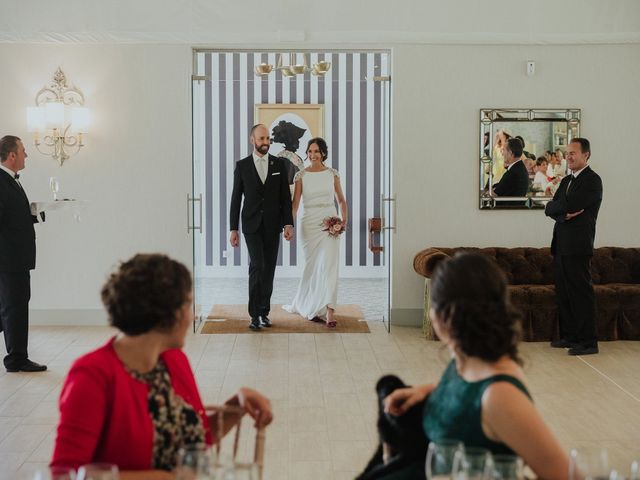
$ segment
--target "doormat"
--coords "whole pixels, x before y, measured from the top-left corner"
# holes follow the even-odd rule
[[[364,315],[359,305],[339,305],[333,315],[337,323],[336,328],[329,329],[324,322],[315,322],[307,320],[298,315],[287,312],[282,309],[282,305],[273,305],[269,317],[273,325],[271,328],[262,328],[260,333],[370,333],[368,325],[364,319]],[[227,333],[235,334],[242,333],[258,333],[249,329],[249,318],[246,304],[225,305],[221,304],[214,306],[200,332],[204,334]]]

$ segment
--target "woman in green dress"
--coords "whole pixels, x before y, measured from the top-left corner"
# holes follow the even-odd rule
[[[434,442],[447,438],[460,440],[467,446],[486,448],[495,454],[516,453],[541,479],[567,478],[569,458],[535,407],[528,391],[518,352],[520,333],[520,316],[509,301],[505,276],[494,261],[483,255],[474,253],[461,253],[439,264],[431,284],[431,309],[429,313],[438,337],[449,350],[452,360],[438,383],[399,389],[388,396],[384,403],[386,412],[392,415],[401,415],[414,405],[424,401],[423,428],[427,437]]]

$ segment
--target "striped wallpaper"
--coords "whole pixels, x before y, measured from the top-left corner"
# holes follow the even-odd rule
[[[229,224],[229,204],[233,183],[234,162],[250,154],[249,131],[254,122],[254,106],[261,103],[278,104],[324,104],[324,135],[329,147],[328,165],[339,171],[350,214],[350,228],[341,238],[341,267],[374,267],[382,265],[380,258],[368,250],[367,218],[380,215],[380,201],[387,158],[388,132],[388,94],[383,94],[384,84],[371,80],[376,76],[389,71],[389,52],[309,53],[306,59],[313,63],[323,59],[333,64],[325,77],[317,77],[308,73],[287,79],[278,70],[263,78],[254,75],[254,66],[264,62],[276,64],[276,53],[228,52],[198,52],[196,56],[196,71],[198,75],[206,75],[208,80],[194,83],[194,183],[203,196],[203,236],[197,255],[206,267],[248,266],[248,253],[243,241],[240,248],[232,249],[228,246]],[[293,267],[302,263],[303,259],[298,243],[296,239],[291,242],[282,241],[277,265],[284,267]],[[282,145],[274,144],[269,152],[275,154],[282,150]]]

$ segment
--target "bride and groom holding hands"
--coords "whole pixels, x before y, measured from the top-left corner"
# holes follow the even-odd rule
[[[310,321],[325,321],[328,328],[336,328],[334,313],[337,299],[340,235],[347,223],[348,213],[337,170],[327,167],[324,163],[328,156],[328,149],[325,141],[320,137],[309,140],[306,152],[310,164],[294,176],[294,192],[292,200],[287,175],[289,160],[269,155],[271,139],[266,126],[258,124],[251,129],[250,140],[254,150],[251,155],[236,162],[230,208],[230,245],[237,248],[240,242],[238,229],[240,217],[242,218],[242,230],[250,257],[248,310],[252,321],[248,327],[255,331],[272,325],[268,317],[281,233],[288,242],[294,237],[294,221],[301,203],[305,208],[298,228],[305,261],[303,274],[293,301],[283,309],[298,314]],[[334,198],[340,206],[341,219],[337,219]]]

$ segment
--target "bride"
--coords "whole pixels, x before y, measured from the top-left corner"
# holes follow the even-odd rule
[[[335,217],[337,213],[334,201],[334,196],[340,207],[343,225],[347,225],[348,213],[337,170],[327,167],[324,163],[328,156],[328,148],[324,139],[318,137],[310,140],[307,149],[307,156],[311,163],[309,167],[298,172],[294,178],[295,188],[292,209],[295,220],[301,199],[304,207],[300,227],[300,237],[305,260],[303,275],[292,303],[283,307],[286,311],[299,314],[309,320],[326,320],[327,327],[336,328],[334,314],[337,298],[338,272],[340,238],[324,230],[323,220],[328,217]]]

